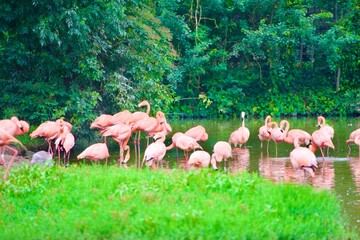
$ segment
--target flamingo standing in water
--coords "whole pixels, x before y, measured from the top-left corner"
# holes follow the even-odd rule
[[[84,158],[92,160],[96,162],[98,162],[98,161],[106,158],[107,159],[110,155],[106,143],[97,143],[88,147],[81,153],[77,156],[77,159],[84,159]]]
[[[228,141],[229,143],[234,145],[236,148],[238,144],[240,147],[248,141],[250,134],[249,128],[245,127],[245,112],[243,112],[241,113],[242,121],[242,126],[235,131],[231,133],[231,134]]]
[[[164,143],[165,139],[165,135],[161,132],[159,132],[154,135],[155,142],[151,143],[146,149],[144,155],[143,162],[141,163],[144,163],[144,161],[147,166],[151,166],[154,170],[156,168],[154,163],[158,163],[163,160],[164,157],[166,153],[166,147]]]
[[[293,129],[289,131],[290,125],[288,121],[286,120],[282,120],[280,123],[280,128],[283,129],[285,125],[286,126],[284,132],[284,139],[283,141],[289,144],[294,144],[295,146],[295,139],[297,139],[297,144],[301,145],[302,144],[309,145],[311,141],[311,135],[307,132],[303,130],[299,129]]]
[[[59,164],[60,166],[61,152],[62,151],[64,151],[64,159],[63,163],[65,167],[66,166],[66,162],[69,163],[70,154],[70,150],[72,149],[75,144],[75,138],[73,134],[72,134],[67,126],[63,126],[60,130],[60,134],[56,140],[55,141],[55,149],[57,149],[58,153]]]
[[[213,150],[213,152],[211,160],[212,163],[215,159],[215,161],[218,162],[224,161],[224,170],[226,170],[226,162],[228,158],[232,157],[232,150],[231,145],[227,142],[223,141],[219,141],[214,145]],[[214,168],[216,171],[217,169],[216,164]]]
[[[213,168],[213,169],[217,169],[216,164],[216,160],[214,159],[211,161],[211,157],[209,153],[205,151],[201,150],[197,150],[199,151],[194,151],[190,156],[187,163],[186,164],[185,169],[188,170],[192,167],[199,168],[207,168],[211,162],[211,164]]]
[[[166,118],[164,113],[160,111],[159,110],[156,114],[156,118],[152,117],[149,117],[140,121],[135,122],[132,130],[133,132],[138,131],[142,131],[147,133],[147,135],[151,133],[154,133],[163,131],[165,126]],[[140,167],[140,149],[139,140],[138,143],[138,155],[137,157],[138,167]],[[147,139],[148,141],[148,136]]]
[[[263,146],[263,141],[267,141],[267,154],[268,152],[269,142],[271,139],[271,133],[269,128],[268,123],[271,122],[271,116],[268,115],[265,119],[265,124],[259,128],[259,132],[258,136],[261,141],[261,149]]]
[[[325,161],[325,157],[323,152],[323,148],[328,147],[335,149],[334,145],[331,139],[331,135],[326,130],[326,128],[321,127],[321,128],[317,130],[312,133],[312,143],[313,143],[311,148],[314,153],[315,153],[317,148],[321,148],[320,149],[323,159],[323,161]]]
[[[130,154],[129,150],[130,150],[129,146],[127,144],[132,134],[132,128],[130,125],[130,119],[126,124],[122,123],[119,123],[108,127],[101,131],[101,135],[105,137],[107,137],[111,136],[115,142],[116,141],[119,145],[119,161],[118,165],[120,166],[120,164],[125,163],[130,159]],[[124,151],[127,151],[127,153],[124,160]],[[107,166],[107,162],[106,160],[106,164]]]
[[[324,128],[327,133],[329,134],[331,139],[333,139],[334,135],[334,131],[333,127],[332,127],[328,125],[326,125],[326,121],[324,117],[323,116],[319,116],[317,119],[318,123],[318,127],[323,128]],[[329,155],[329,147],[327,147],[327,155]]]
[[[283,142],[284,138],[284,130],[280,128],[276,122],[270,122],[269,121],[268,126],[270,129],[271,135],[271,139],[275,142],[276,150],[276,158],[277,156],[278,149],[277,147],[277,143]]]
[[[348,155],[349,155],[351,151],[350,144],[356,140],[354,139],[358,136],[360,136],[360,128],[356,130],[351,133],[348,140],[346,142],[349,149]]]
[[[52,151],[51,141],[59,136],[60,132],[60,128],[65,125],[69,128],[69,131],[71,131],[72,127],[73,126],[69,123],[60,119],[55,120],[57,121],[47,121],[39,125],[30,135],[31,138],[43,137],[46,141],[48,144],[48,152],[53,155],[53,149]]]
[[[197,142],[202,141],[207,141],[208,139],[208,134],[203,126],[199,125],[198,125],[195,127],[191,128],[185,132],[185,135],[189,136],[195,139]]]
[[[295,149],[290,152],[290,160],[292,165],[295,170],[304,170],[305,175],[307,171],[313,178],[315,175],[314,171],[318,168],[315,154],[308,148],[306,147],[301,147],[299,144],[299,139],[295,139],[294,141]]]

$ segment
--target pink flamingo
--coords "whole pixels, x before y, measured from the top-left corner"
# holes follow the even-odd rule
[[[186,163],[188,160],[188,152],[192,150],[199,149],[203,150],[202,149],[202,148],[197,141],[193,138],[184,134],[183,134],[176,139],[175,146],[177,148],[179,148],[183,150]]]
[[[166,147],[164,143],[165,139],[165,135],[161,132],[159,132],[154,135],[155,142],[154,142],[147,146],[146,150],[145,151],[143,160],[142,164],[144,163],[148,166],[152,166],[153,169],[155,169],[155,163],[158,163],[163,160],[164,157],[166,153]]]
[[[216,162],[220,162],[224,160],[224,170],[226,170],[226,162],[228,158],[232,157],[232,150],[231,146],[228,142],[222,141],[218,141],[214,146],[211,161],[212,163],[215,159]],[[216,171],[217,169],[216,164],[214,168]]]
[[[165,126],[164,125],[166,121],[166,118],[164,113],[160,111],[159,110],[156,114],[156,118],[152,117],[149,117],[140,121],[135,122],[133,126],[133,132],[138,131],[142,131],[147,133],[147,135],[151,133],[163,131]],[[139,168],[140,166],[140,141],[138,141],[138,154],[137,160]],[[148,136],[147,138],[147,143],[148,141]],[[148,142],[147,145],[148,147]]]
[[[119,112],[111,116],[109,122],[110,120],[111,125],[114,125],[120,123],[126,123],[130,118],[131,120],[132,114],[130,111],[126,110],[123,111]]]
[[[267,141],[267,151],[268,153],[269,142],[271,139],[270,129],[269,128],[268,123],[271,122],[271,116],[268,115],[265,119],[265,121],[264,125],[259,128],[259,132],[258,136],[261,141],[261,149],[263,146],[263,141]]]
[[[192,167],[199,168],[207,168],[211,162],[211,164],[213,168],[213,169],[217,169],[216,166],[216,160],[214,159],[211,161],[211,157],[209,153],[205,151],[201,150],[197,150],[199,151],[194,151],[190,156],[187,163],[186,164],[185,169],[188,170]]]
[[[53,149],[52,151],[51,141],[56,138],[57,138],[60,133],[60,129],[61,125],[57,122],[53,121],[47,121],[45,122],[40,124],[30,135],[31,138],[36,138],[41,137],[45,138],[45,140],[48,144],[48,152],[53,155]]]
[[[73,134],[72,134],[67,126],[63,126],[60,130],[61,133],[55,141],[55,149],[59,150],[58,151],[58,155],[59,163],[60,166],[61,152],[61,151],[65,151],[64,156],[64,166],[66,166],[66,160],[69,164],[70,152],[71,148],[72,149],[75,144],[75,138]]]
[[[312,134],[312,150],[315,154],[317,148],[321,148],[320,149],[324,162],[325,159],[323,151],[324,146],[325,147],[329,147],[333,149],[335,149],[333,142],[332,144],[331,136],[326,130],[326,129],[322,127],[318,130],[314,131]]]
[[[195,139],[197,142],[202,141],[207,141],[208,139],[208,134],[203,126],[199,125],[198,125],[195,127],[191,128],[185,132],[185,135],[189,136]]]
[[[25,148],[20,141],[15,138],[14,136],[9,133],[5,131],[0,128],[0,148],[5,149],[3,150],[7,149],[13,152],[13,154],[11,160],[10,160],[8,165],[6,168],[3,178],[3,180],[6,180],[7,175],[12,164],[14,160],[18,153],[18,149],[17,151],[15,148],[8,146],[9,143],[14,142],[18,143],[23,147]],[[5,161],[6,160],[0,159],[0,164],[6,166]]]
[[[235,131],[231,133],[230,137],[228,141],[229,143],[234,145],[236,148],[238,144],[240,147],[248,141],[250,134],[249,128],[245,127],[245,112],[243,112],[241,113],[242,121],[242,126]]]
[[[19,136],[25,134],[29,131],[29,125],[26,121],[20,120],[16,117],[12,117],[11,119],[6,119],[0,120],[0,129],[1,129],[6,132],[13,136]],[[0,146],[0,164],[5,164],[4,154],[5,148],[2,146]]]
[[[284,132],[284,139],[283,141],[289,144],[295,144],[295,139],[297,139],[298,143],[298,144],[302,144],[309,145],[311,141],[311,135],[307,132],[303,130],[299,129],[293,129],[289,131],[290,125],[288,121],[286,120],[282,120],[280,123],[280,128],[283,129],[285,125],[286,126]]]
[[[351,151],[350,145],[353,141],[354,143],[355,138],[358,136],[360,136],[360,128],[356,130],[351,133],[348,140],[346,142],[349,150],[348,155],[349,155]]]
[[[329,134],[331,139],[333,139],[334,135],[334,131],[333,127],[326,125],[326,122],[324,117],[323,116],[319,116],[317,120],[318,122],[318,127],[323,128],[324,128],[327,133]],[[327,155],[329,155],[329,146],[327,149]]]
[[[280,128],[276,122],[270,122],[269,121],[268,126],[270,129],[271,135],[271,139],[275,142],[276,148],[276,158],[277,156],[278,149],[276,144],[284,141],[284,130]]]
[[[81,153],[77,156],[77,159],[84,159],[84,158],[92,160],[96,162],[98,162],[98,160],[101,160],[105,158],[107,159],[110,155],[106,143],[97,143],[88,147]]]
[[[129,153],[130,148],[127,144],[132,134],[132,128],[130,125],[129,119],[127,123],[128,124],[120,123],[116,124],[108,127],[101,131],[101,135],[105,137],[107,137],[111,136],[119,145],[119,161],[118,165],[120,166],[120,164],[125,163],[129,160],[130,156],[130,151]],[[127,153],[124,160],[124,151],[127,150]],[[107,166],[107,162],[106,160],[106,164]]]
[[[298,139],[294,140],[295,149],[290,152],[290,160],[293,167],[296,171],[300,169],[305,171],[304,172],[305,175],[307,171],[313,178],[315,175],[314,171],[318,168],[315,154],[309,149],[305,147],[300,147]]]

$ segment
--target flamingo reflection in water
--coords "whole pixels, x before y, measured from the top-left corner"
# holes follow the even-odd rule
[[[250,152],[248,148],[234,148],[232,152],[232,154],[234,161],[229,161],[229,171],[232,172],[241,172],[247,170],[249,170],[250,162]]]
[[[359,157],[355,157],[351,158],[349,162],[353,177],[355,185],[356,185],[356,192],[359,193],[360,193],[360,155]]]
[[[264,177],[271,180],[276,183],[281,182],[283,182],[286,176],[285,168],[286,160],[289,158],[275,158],[263,157],[261,154],[261,158],[259,160],[259,174]]]

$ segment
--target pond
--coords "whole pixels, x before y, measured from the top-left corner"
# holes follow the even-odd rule
[[[316,171],[315,177],[304,179],[300,182],[297,174],[293,169],[289,160],[289,155],[293,148],[292,145],[285,143],[278,144],[278,152],[276,157],[275,145],[273,141],[270,142],[268,155],[266,149],[266,142],[263,143],[263,148],[261,148],[261,142],[258,137],[258,130],[264,123],[264,119],[245,119],[245,125],[250,131],[250,137],[248,142],[238,153],[235,160],[229,160],[229,165],[227,170],[233,172],[246,170],[250,172],[256,173],[276,183],[281,182],[292,182],[302,184],[310,184],[315,188],[322,189],[326,189],[337,194],[343,205],[343,208],[350,217],[351,225],[360,232],[360,159],[358,146],[354,144],[351,145],[352,152],[348,155],[348,149],[346,142],[351,132],[360,128],[360,119],[350,118],[326,118],[326,123],[334,128],[335,132],[333,142],[335,146],[335,150],[330,150],[328,156],[323,163],[319,149],[316,154],[319,167]],[[184,132],[192,127],[199,125],[204,126],[210,138],[205,142],[199,142],[203,149],[211,154],[214,144],[218,141],[227,141],[232,131],[241,126],[241,119],[227,120],[177,120],[169,119],[168,122],[172,127],[173,132],[168,135],[165,142],[166,146],[170,145],[172,135],[177,132]],[[315,116],[314,118],[286,118],[290,124],[290,129],[296,128],[304,130],[311,133],[317,129],[317,120]],[[164,160],[168,161],[170,166],[176,165],[178,158],[183,158],[183,153],[179,150],[178,155],[175,148],[166,153]],[[114,158],[119,152],[117,145],[109,143],[112,153],[110,158]],[[134,164],[134,152],[133,143],[130,141],[131,153],[131,158],[127,165],[129,166]],[[145,140],[142,143],[141,153],[143,155],[146,145]],[[273,121],[280,122],[284,118],[273,118]],[[142,132],[142,138],[146,137]]]

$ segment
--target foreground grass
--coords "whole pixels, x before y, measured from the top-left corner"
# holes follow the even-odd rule
[[[285,184],[276,185],[255,175],[245,173],[234,176],[219,172],[208,171],[186,172],[177,169],[170,172],[128,169],[120,169],[116,167],[92,166],[79,166],[73,165],[69,168],[48,168],[41,166],[24,165],[12,170],[8,180],[0,184],[0,198],[1,204],[0,223],[1,227],[0,239],[330,239],[357,239],[356,233],[349,230],[341,213],[340,204],[335,196],[326,191],[315,190],[310,187]]]

